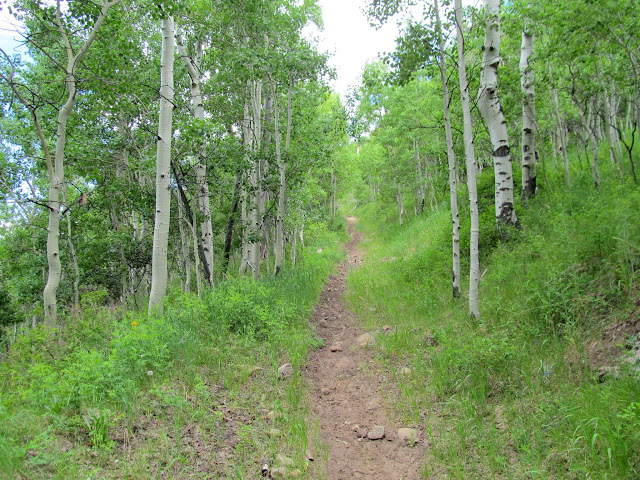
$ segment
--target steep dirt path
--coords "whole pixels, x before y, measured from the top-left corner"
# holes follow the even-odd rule
[[[382,374],[375,372],[374,366],[370,349],[360,345],[367,339],[361,336],[366,333],[359,325],[353,314],[347,310],[342,298],[346,288],[346,279],[349,269],[356,268],[362,261],[362,253],[356,248],[362,236],[355,228],[356,218],[348,217],[348,231],[352,238],[347,245],[348,259],[339,266],[337,273],[330,277],[314,310],[312,319],[325,343],[323,347],[312,352],[304,374],[312,389],[312,420],[318,423],[320,439],[329,452],[315,451],[316,477],[331,480],[363,479],[392,480],[417,480],[422,466],[423,451],[420,433],[416,432],[417,444],[413,445],[399,437],[398,429],[405,426],[395,424],[388,416],[385,399],[381,393]],[[367,437],[377,437],[375,426],[384,426],[384,439],[371,439]]]

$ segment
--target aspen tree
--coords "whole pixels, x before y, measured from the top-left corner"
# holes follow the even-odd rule
[[[534,77],[532,68],[530,62],[531,57],[534,51],[534,35],[525,27],[522,33],[522,40],[520,64],[521,82],[521,87],[523,95],[522,134],[522,197],[527,198],[532,197],[536,191],[536,129],[535,96]]]
[[[211,220],[210,197],[209,188],[207,180],[207,167],[199,154],[195,168],[196,176],[197,199],[201,222],[200,228],[201,234],[201,242],[204,252],[203,259],[204,263],[203,268],[206,281],[213,285],[213,233]],[[186,47],[179,40],[178,50],[191,80],[190,86],[191,100],[194,117],[199,121],[204,122],[205,118],[205,112],[201,87],[201,79],[200,66],[203,53],[202,41],[199,39],[195,42],[193,55],[189,55]]]
[[[455,155],[454,150],[449,107],[450,97],[446,74],[445,52],[445,48],[440,17],[438,0],[434,0],[434,9],[436,25],[436,33],[438,40],[438,62],[443,94],[443,106],[445,129],[445,136],[447,147],[450,195],[450,204],[452,219],[452,289],[454,298],[460,296],[460,276],[461,272],[460,263],[460,222],[458,210],[457,193],[457,179]]]
[[[173,129],[172,125],[174,90],[173,74],[174,62],[174,22],[172,16],[168,16],[162,20],[161,80],[156,169],[155,220],[153,242],[152,265],[152,276],[148,310],[162,312],[162,303],[166,294],[168,275],[167,261],[170,218],[170,205],[171,201],[170,182],[171,149]]]
[[[45,324],[50,327],[54,327],[57,322],[57,292],[62,274],[59,246],[62,189],[66,188],[65,175],[65,154],[67,127],[68,120],[75,107],[78,97],[77,80],[76,75],[77,69],[97,37],[99,31],[109,12],[120,0],[116,0],[104,3],[85,41],[76,50],[72,44],[71,32],[68,32],[63,23],[60,0],[56,0],[54,18],[53,23],[62,42],[66,58],[66,64],[57,64],[63,71],[65,84],[67,91],[65,102],[58,112],[57,121],[55,150],[52,156],[35,108],[22,96],[12,81],[8,81],[10,87],[19,99],[31,113],[39,140],[43,149],[49,177],[49,188],[47,205],[49,210],[47,230],[47,255],[48,273],[46,285],[43,292]]]
[[[479,109],[486,120],[491,140],[495,180],[495,202],[496,218],[499,223],[517,226],[518,220],[515,211],[513,177],[511,154],[506,122],[498,94],[498,85],[497,70],[500,59],[500,0],[485,0],[486,23],[483,60],[481,74],[481,82],[478,101]]]
[[[467,174],[467,183],[469,194],[471,223],[470,240],[470,268],[469,291],[469,305],[470,315],[475,318],[480,318],[478,291],[480,275],[478,243],[479,245],[479,220],[476,179],[477,167],[473,142],[473,135],[470,108],[470,98],[466,70],[466,63],[462,25],[463,20],[461,0],[455,0],[455,12],[457,35],[459,82],[462,102],[464,133],[464,139]]]

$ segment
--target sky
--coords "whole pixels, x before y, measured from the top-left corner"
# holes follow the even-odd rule
[[[398,28],[393,20],[377,30],[371,27],[363,11],[368,0],[318,0],[323,12],[324,28],[321,32],[315,31],[314,35],[318,37],[321,51],[326,51],[332,54],[329,65],[337,69],[337,79],[330,83],[332,88],[344,98],[350,87],[359,83],[359,78],[366,62],[376,60],[380,52],[391,52],[395,46],[395,39],[398,35]]]
[[[331,87],[340,94],[344,101],[350,87],[359,83],[361,74],[366,63],[377,59],[379,54],[392,52],[395,48],[395,40],[399,33],[395,18],[390,20],[386,25],[377,30],[371,27],[363,11],[369,0],[319,0],[318,3],[321,7],[323,12],[324,28],[321,32],[314,31],[313,35],[319,38],[321,51],[327,51],[333,54],[329,64],[337,70],[337,79],[330,82]],[[480,0],[463,0],[463,5],[476,5]],[[421,11],[420,7],[413,13],[419,16]]]
[[[2,8],[0,11],[0,48],[4,49],[6,53],[10,55],[15,52],[12,50],[17,46],[17,42],[13,39],[18,37],[15,32],[16,28],[13,24],[15,23],[13,17],[9,14],[5,5],[0,5]]]

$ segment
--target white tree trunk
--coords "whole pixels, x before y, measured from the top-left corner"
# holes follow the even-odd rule
[[[119,0],[105,3],[87,39],[77,52],[74,52],[61,18],[60,0],[57,0],[55,21],[64,44],[67,57],[67,64],[65,70],[65,83],[68,90],[66,100],[58,114],[56,134],[56,145],[53,164],[49,159],[48,166],[50,183],[48,204],[49,210],[47,245],[48,279],[43,294],[45,321],[45,325],[49,327],[55,326],[57,322],[57,294],[62,272],[59,248],[60,208],[60,195],[65,183],[64,172],[67,121],[76,104],[78,94],[75,75],[76,69],[94,41],[101,26],[109,11]]]
[[[172,132],[172,120],[174,92],[173,72],[174,62],[174,26],[173,17],[170,16],[162,20],[161,84],[160,89],[159,123],[157,149],[155,211],[155,219],[152,260],[152,280],[148,307],[149,313],[155,311],[162,312],[162,303],[166,294],[168,275],[167,262],[171,196],[170,191],[170,173]]]
[[[284,268],[285,250],[284,236],[285,236],[284,226],[286,191],[286,161],[282,160],[280,149],[279,120],[279,115],[277,97],[275,86],[272,81],[272,92],[274,99],[274,119],[276,142],[276,153],[279,177],[278,210],[276,220],[275,262],[274,272],[277,276],[282,268]],[[290,74],[287,101],[287,126],[285,142],[285,155],[289,153],[290,140],[292,121],[292,103],[293,79]]]
[[[74,297],[74,307],[73,305],[74,314],[78,314],[80,305],[79,292],[80,272],[76,253],[72,238],[71,219],[71,211],[68,206],[68,196],[67,187],[65,184],[63,199],[64,199],[64,203],[67,207],[66,218],[67,216],[67,244],[69,248],[69,252],[71,257],[71,262],[74,273],[73,285]]]
[[[254,154],[251,163],[249,179],[250,188],[249,203],[248,209],[252,238],[249,243],[249,260],[253,278],[256,280],[260,278],[261,256],[261,242],[256,239],[262,230],[261,227],[260,208],[259,204],[262,195],[260,183],[260,160],[256,154],[260,151],[262,132],[262,81],[260,80],[251,81],[250,90],[253,125],[253,150]]]
[[[492,154],[494,166],[495,182],[495,205],[497,222],[509,225],[518,225],[518,220],[515,212],[512,163],[506,122],[497,91],[498,87],[497,68],[501,59],[499,55],[500,43],[500,0],[485,0],[486,25],[485,34],[483,64],[481,74],[481,82],[478,103],[479,108],[487,123],[492,145]]]
[[[250,235],[249,208],[250,197],[244,182],[241,178],[242,186],[240,195],[241,197],[241,208],[242,236],[241,257],[239,271],[241,275],[245,274],[249,267],[250,257],[250,248],[249,239]],[[251,160],[250,150],[253,143],[252,119],[250,115],[249,102],[247,99],[244,106],[244,118],[242,124],[243,140],[243,144],[245,152],[245,160],[246,164],[250,164]],[[251,89],[251,84],[248,82],[248,88]]]
[[[403,224],[404,207],[403,200],[403,187],[401,183],[396,180],[397,184],[396,201],[397,201],[399,220],[399,225],[402,226]]]
[[[439,66],[441,82],[443,93],[443,106],[445,129],[445,136],[447,147],[450,195],[450,204],[452,219],[452,280],[453,298],[460,296],[460,277],[461,273],[460,260],[460,223],[457,199],[457,172],[451,125],[449,105],[450,99],[450,95],[447,82],[445,56],[445,46],[439,13],[439,9],[438,0],[434,0],[434,8],[436,20],[436,33],[438,37],[439,51]]]
[[[552,93],[554,104],[554,111],[556,118],[558,133],[559,146],[563,160],[564,167],[565,181],[566,185],[570,187],[570,174],[567,147],[567,143],[565,135],[565,131],[559,110],[559,101],[557,88],[553,85]],[[549,75],[550,83],[553,84],[553,79],[551,67],[549,61],[547,61],[547,66]]]
[[[593,154],[592,167],[592,173],[594,181],[595,187],[599,187],[601,182],[599,170],[599,159],[598,144],[596,136],[597,126],[597,115],[595,115],[593,102],[590,102],[588,109],[588,116],[593,118],[592,128],[588,128],[588,132],[590,137]],[[585,125],[589,125],[588,119],[586,120]]]
[[[201,229],[201,240],[204,252],[204,259],[206,263],[203,267],[205,274],[205,280],[213,285],[213,235],[211,219],[210,198],[210,194],[207,179],[207,167],[199,154],[195,169],[196,175],[197,197],[198,204],[201,220],[200,231]],[[200,60],[202,56],[202,44],[197,40],[193,57],[189,56],[187,50],[184,45],[178,42],[178,49],[181,57],[186,67],[191,80],[191,99],[194,117],[201,121],[205,121],[205,113],[200,84],[201,84],[200,73]]]
[[[534,35],[530,33],[525,29],[522,33],[522,40],[520,64],[521,80],[521,87],[523,95],[522,153],[522,194],[523,198],[530,198],[535,194],[536,190],[536,126],[535,97],[534,76],[530,61],[531,56],[534,51]]]
[[[337,210],[337,202],[336,198],[337,182],[335,168],[332,164],[330,182],[330,215],[332,219],[335,218]]]
[[[455,0],[455,11],[457,32],[459,82],[462,102],[464,133],[465,152],[467,172],[467,183],[469,195],[471,223],[470,238],[470,267],[469,290],[469,305],[470,315],[474,318],[480,318],[478,290],[480,277],[479,256],[479,221],[476,178],[477,167],[473,142],[473,134],[470,107],[470,98],[467,79],[466,66],[462,28],[463,17],[462,12],[462,0]]]
[[[191,227],[186,220],[182,203],[179,198],[177,198],[178,212],[179,217],[178,220],[181,242],[181,253],[184,272],[185,276],[183,284],[183,292],[191,292],[191,272],[190,249],[191,248],[190,241],[190,232],[185,228],[185,224],[189,225],[189,231]]]

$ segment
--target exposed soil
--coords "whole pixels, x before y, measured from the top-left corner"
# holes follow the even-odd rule
[[[304,374],[312,389],[311,409],[312,421],[317,421],[321,443],[326,446],[327,452],[315,451],[315,463],[320,465],[314,476],[331,480],[363,479],[412,480],[420,478],[424,450],[421,432],[416,432],[417,443],[412,445],[398,438],[398,429],[412,425],[399,425],[389,416],[388,403],[393,398],[394,392],[382,392],[383,378],[376,370],[371,348],[358,346],[358,338],[366,332],[359,325],[356,316],[348,310],[342,299],[346,286],[346,279],[350,269],[358,267],[364,259],[357,247],[362,235],[355,230],[356,218],[348,217],[348,231],[352,238],[347,245],[348,258],[329,279],[313,312],[312,320],[324,342],[324,346],[312,352]],[[375,426],[384,426],[385,438],[372,440],[366,435],[377,436],[373,432]]]

